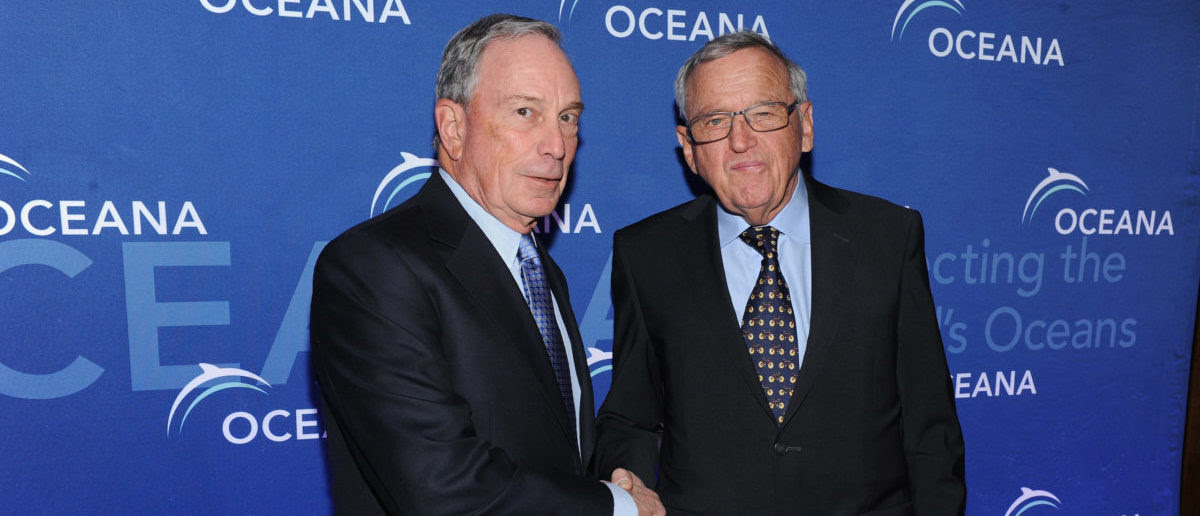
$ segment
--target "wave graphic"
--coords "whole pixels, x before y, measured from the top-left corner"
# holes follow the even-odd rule
[[[598,348],[593,347],[589,347],[587,361],[590,371],[590,376],[594,378],[601,373],[612,370],[612,363],[613,353],[604,351]],[[609,363],[593,369],[591,367],[605,361]]]
[[[420,158],[413,154],[402,151],[401,155],[403,159],[402,163],[393,168],[378,185],[371,202],[370,214],[371,218],[393,206],[393,201],[400,192],[407,186],[418,181],[423,181],[431,176],[431,172],[424,172],[409,174],[404,174],[413,169],[428,167],[438,168],[438,163],[436,159],[426,158]],[[381,205],[379,201],[385,190],[390,191]]]
[[[168,416],[167,429],[167,434],[170,435],[173,419],[183,400],[192,392],[203,385],[212,381],[224,378],[234,378],[235,380],[228,381],[207,387],[204,391],[197,395],[184,411],[178,425],[178,431],[181,431],[187,417],[200,401],[217,392],[229,389],[238,388],[250,389],[264,394],[268,394],[259,387],[236,380],[236,378],[245,378],[253,380],[270,387],[270,383],[259,376],[244,370],[235,368],[223,368],[207,363],[199,363],[202,373],[190,381],[180,392],[175,399]]]
[[[1032,490],[1026,487],[1021,487],[1022,495],[1015,500],[1006,512],[1004,516],[1019,516],[1027,510],[1034,507],[1041,506],[1049,506],[1059,510],[1061,502],[1055,495],[1047,491],[1041,490]]]
[[[31,176],[30,172],[23,166],[11,158],[0,153],[0,175],[7,175],[23,182],[27,182],[26,177]]]
[[[558,19],[561,23],[563,10],[567,0],[560,0],[560,5],[558,13]],[[570,10],[568,16],[569,21],[573,15],[574,10],[578,3],[578,0],[572,0]]]
[[[965,8],[960,0],[950,0],[954,4],[941,0],[925,0],[909,11],[909,8],[918,0],[905,0],[896,14],[891,31],[891,39],[898,41],[902,39],[905,30],[910,21],[920,12],[929,8],[938,7],[952,10],[961,17]],[[900,25],[900,20],[907,10],[908,14],[904,18],[903,25]],[[897,29],[898,25],[900,29],[898,37],[897,35]]]
[[[1036,186],[1028,198],[1021,218],[1023,223],[1030,221],[1041,203],[1053,193],[1064,190],[1073,191],[1086,196],[1089,189],[1085,182],[1076,175],[1060,171],[1052,167],[1048,167],[1049,175]]]

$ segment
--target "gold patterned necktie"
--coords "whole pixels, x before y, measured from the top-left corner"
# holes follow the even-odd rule
[[[797,376],[797,348],[795,319],[789,291],[780,269],[777,246],[779,231],[772,226],[752,226],[738,236],[763,256],[759,274],[745,309],[742,321],[742,330],[750,357],[755,366],[768,403],[777,424],[782,424]]]

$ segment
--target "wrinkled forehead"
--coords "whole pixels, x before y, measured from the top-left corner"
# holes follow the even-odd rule
[[[562,49],[558,44],[542,35],[534,33],[513,37],[499,37],[487,43],[481,51],[477,64],[478,70],[488,67],[504,69],[516,65],[537,65],[543,67],[565,67],[573,72],[573,66]]]
[[[700,63],[688,79],[687,88],[689,115],[710,111],[717,107],[712,104],[737,101],[746,102],[786,101],[791,88],[786,65],[775,56],[764,49],[754,47],[739,50],[718,58]]]
[[[522,82],[538,84],[542,86],[565,85],[578,91],[578,81],[572,65],[565,53],[555,42],[539,34],[528,34],[513,38],[499,38],[488,43],[481,52],[476,71],[478,79],[476,90],[495,88],[500,85],[492,81]]]

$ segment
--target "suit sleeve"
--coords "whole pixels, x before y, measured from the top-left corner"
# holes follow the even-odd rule
[[[920,213],[908,209],[907,223],[897,334],[898,343],[897,378],[900,395],[904,445],[914,506],[918,515],[939,515],[962,514],[965,506],[964,445],[953,397],[945,355],[936,318],[924,254],[924,231]]]
[[[625,468],[636,474],[649,486],[654,486],[663,414],[663,392],[656,353],[645,324],[645,320],[634,279],[627,266],[627,258],[619,231],[614,240],[614,254],[611,281],[615,315],[613,352],[613,371],[610,389],[597,417],[598,437],[596,458],[593,463],[595,475],[600,478],[608,478],[615,468]]]
[[[440,346],[438,310],[422,281],[396,250],[372,238],[338,238],[325,249],[315,269],[311,318],[312,362],[327,407],[325,417],[337,425],[356,467],[385,511],[391,514],[454,515],[481,514],[611,514],[612,497],[602,483],[580,477],[535,471],[514,462],[501,450],[478,437],[472,422],[470,405],[453,389],[454,370]]]

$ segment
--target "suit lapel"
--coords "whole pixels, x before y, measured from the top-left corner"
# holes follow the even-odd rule
[[[705,196],[697,201],[690,210],[684,211],[683,216],[689,222],[671,247],[678,249],[676,255],[688,260],[690,275],[694,278],[693,291],[688,294],[703,303],[699,311],[706,314],[708,319],[714,321],[713,332],[696,342],[711,342],[716,348],[714,356],[723,363],[731,365],[762,409],[765,417],[773,420],[756,368],[749,356],[740,324],[740,317],[745,307],[735,307],[730,299],[721,254],[716,219],[717,202],[710,196]]]
[[[500,331],[492,342],[479,345],[511,346],[519,358],[515,363],[524,364],[554,414],[561,431],[574,443],[575,436],[568,426],[569,422],[541,336],[522,293],[512,278],[508,267],[497,254],[495,248],[475,223],[470,218],[439,175],[435,174],[428,179],[421,192],[423,205],[428,208],[426,226],[431,238],[451,247],[446,262],[446,267],[470,295],[475,305]]]
[[[825,370],[824,361],[835,340],[841,319],[840,314],[846,313],[848,303],[845,284],[850,276],[845,271],[853,270],[855,257],[852,251],[851,242],[852,233],[842,218],[842,200],[832,189],[805,176],[809,197],[811,241],[812,285],[812,303],[809,334],[806,351],[785,418],[784,425],[788,424],[804,400],[820,373]]]

